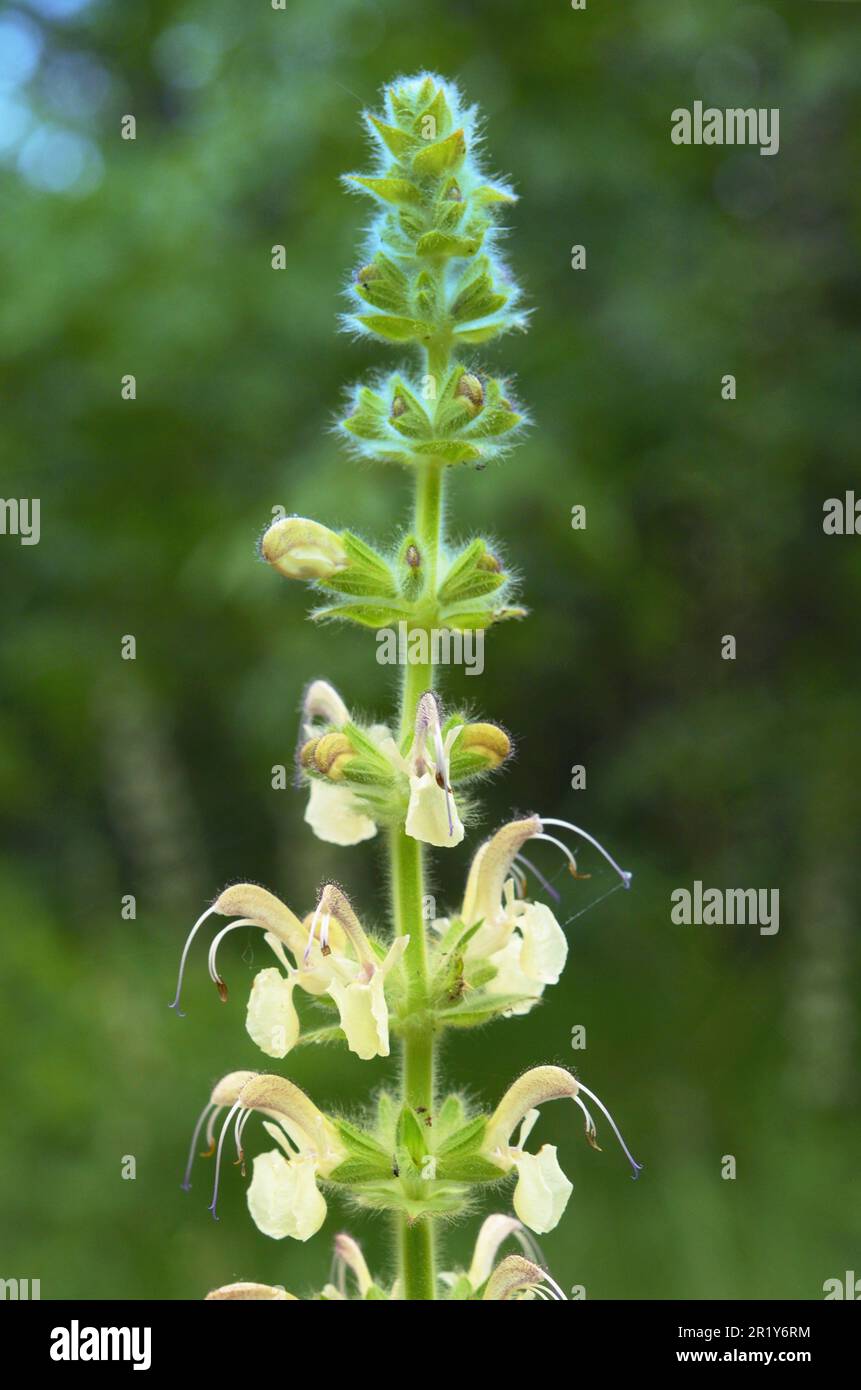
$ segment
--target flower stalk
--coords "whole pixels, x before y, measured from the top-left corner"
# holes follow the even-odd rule
[[[374,935],[337,882],[324,883],[309,910],[299,912],[262,887],[244,882],[227,887],[196,920],[184,946],[173,1007],[178,1011],[184,974],[198,933],[212,931],[212,916],[228,919],[209,940],[209,973],[223,1003],[229,996],[218,958],[237,930],[260,929],[276,963],[256,973],[246,1011],[246,1032],[266,1057],[281,1060],[308,1043],[338,1043],[360,1060],[400,1053],[400,1081],[395,1094],[384,1089],[357,1121],[328,1114],[287,1078],[271,1072],[233,1071],[215,1086],[194,1130],[184,1185],[188,1189],[200,1143],[215,1160],[212,1215],[232,1148],[245,1175],[245,1133],[253,1117],[276,1147],[254,1156],[247,1205],[258,1228],[271,1239],[309,1240],[325,1222],[330,1190],[391,1217],[398,1267],[389,1285],[375,1278],[352,1235],[336,1236],[334,1279],[314,1296],[324,1301],[359,1299],[515,1301],[565,1297],[545,1268],[530,1234],[554,1229],[573,1191],[552,1145],[525,1148],[545,1102],[572,1099],[585,1116],[587,1142],[596,1149],[596,1127],[584,1096],[600,1110],[639,1172],[603,1102],[563,1068],[539,1065],[517,1078],[495,1108],[479,1108],[442,1084],[435,1054],[441,1033],[523,1016],[562,978],[570,944],[545,897],[561,897],[531,856],[552,846],[573,880],[585,878],[574,855],[582,842],[598,853],[598,872],[612,871],[627,888],[632,877],[592,835],[559,818],[526,815],[500,828],[475,851],[460,904],[447,917],[425,918],[425,855],[461,843],[473,812],[463,787],[501,768],[512,749],[511,738],[499,725],[444,708],[437,689],[434,633],[479,633],[524,614],[498,548],[482,535],[457,544],[446,534],[445,497],[449,469],[497,461],[527,421],[508,382],[482,370],[474,356],[479,346],[526,323],[516,284],[498,251],[498,213],[516,201],[508,184],[488,178],[477,155],[476,113],[445,80],[423,73],[388,87],[381,115],[365,114],[377,157],[372,173],[346,176],[347,186],[373,199],[377,210],[349,291],[348,331],[414,350],[419,364],[353,387],[340,430],[360,459],[407,468],[414,474],[414,506],[408,526],[390,552],[308,517],[282,517],[261,538],[260,555],[280,576],[309,583],[322,601],[311,617],[422,638],[403,667],[399,708],[393,723],[363,723],[327,680],[312,680],[305,692],[297,756],[298,781],[309,791],[305,820],[317,837],[339,847],[387,845],[391,897],[388,935]],[[482,1225],[471,1264],[461,1269],[440,1270],[436,1230],[513,1176],[513,1214],[494,1212]],[[294,1299],[281,1287],[242,1281],[210,1292],[211,1300]],[[500,1254],[510,1240],[520,1253]]]

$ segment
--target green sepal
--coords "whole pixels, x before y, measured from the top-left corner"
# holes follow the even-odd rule
[[[397,1134],[397,1148],[407,1156],[419,1174],[421,1173],[423,1161],[428,1153],[428,1141],[425,1130],[417,1116],[410,1106],[403,1106],[398,1123]]]
[[[455,785],[476,776],[485,774],[496,769],[489,768],[487,759],[479,753],[469,750],[458,752],[455,747],[450,754],[449,763],[449,781]]]
[[[475,1152],[480,1148],[487,1128],[487,1116],[477,1116],[458,1129],[437,1147],[436,1154],[438,1161],[445,1157],[462,1157]]]
[[[394,1141],[399,1109],[399,1101],[389,1092],[384,1090],[379,1093],[377,1100],[376,1127],[378,1136],[385,1138],[386,1143],[392,1145]]]
[[[496,609],[486,608],[471,608],[467,611],[461,611],[454,607],[443,609],[439,616],[440,625],[459,631],[485,630],[494,624],[498,619]]]
[[[390,567],[386,559],[367,543],[348,529],[341,533],[340,538],[350,561],[347,573],[367,578],[368,582],[376,582],[376,592],[379,596],[396,597],[397,587]]]
[[[477,206],[489,205],[495,203],[514,204],[517,200],[517,195],[499,185],[488,183],[473,190],[470,196],[473,203]]]
[[[347,736],[359,755],[362,762],[372,765],[376,768],[378,775],[375,780],[393,780],[394,774],[391,764],[371,738],[364,733],[360,727],[349,721],[343,727],[343,731]],[[346,765],[345,776],[352,766],[351,762]]]
[[[376,1183],[383,1179],[391,1176],[391,1158],[384,1165],[369,1159],[353,1158],[344,1161],[335,1168],[327,1177],[327,1181],[344,1186],[358,1186],[370,1183]]]
[[[452,303],[450,310],[452,317],[460,321],[468,321],[485,317],[503,307],[509,296],[495,289],[493,278],[489,272],[489,260],[484,256],[480,273],[459,291]]]
[[[411,150],[415,143],[415,137],[411,134],[403,131],[395,126],[388,125],[369,113],[367,119],[388,150],[398,159]]]
[[[537,997],[520,994],[510,995],[486,995],[477,1000],[473,994],[467,1001],[460,1004],[438,1009],[435,1015],[438,1021],[448,1027],[470,1028],[484,1025],[518,1005],[528,1002],[532,1005],[539,1003]]]
[[[460,918],[454,918],[450,923],[439,944],[438,948],[441,954],[447,954],[456,949],[462,949],[483,924],[483,918],[468,928]]]
[[[358,315],[356,321],[385,341],[396,342],[404,342],[414,340],[423,340],[429,337],[432,331],[431,327],[425,322],[403,316],[378,314],[380,315]]]
[[[522,423],[522,416],[514,412],[500,408],[491,409],[485,408],[477,417],[473,426],[470,430],[470,435],[478,437],[489,437],[498,436],[508,432]]]
[[[389,423],[404,437],[414,439],[426,439],[431,432],[431,422],[426,412],[419,401],[400,377],[394,377],[391,384],[392,402]],[[401,413],[395,414],[396,409]]]
[[[416,255],[426,257],[468,257],[473,255],[479,250],[483,239],[482,235],[463,236],[436,230],[432,230],[423,234],[418,240],[416,246]]]
[[[352,414],[345,418],[342,422],[343,427],[358,438],[377,439],[384,430],[387,414],[386,404],[381,397],[367,387],[363,387],[358,391]]]
[[[425,582],[425,568],[423,564],[421,550],[416,536],[411,533],[404,537],[398,552],[397,567],[400,578],[400,590],[403,597],[410,602],[414,602],[422,592]],[[410,564],[407,559],[407,555],[412,549],[418,558],[418,564]]]
[[[323,607],[313,610],[310,615],[315,621],[338,620],[350,622],[365,628],[377,629],[395,626],[409,615],[403,609],[379,605],[365,604],[357,602]]]
[[[436,316],[439,297],[437,283],[433,276],[426,271],[420,271],[416,281],[416,309],[423,316],[425,321],[432,322]]]
[[[364,1301],[388,1301],[389,1296],[385,1291],[375,1284],[370,1284],[367,1289],[364,1296]]]
[[[436,1169],[438,1180],[467,1183],[476,1183],[499,1182],[507,1175],[500,1168],[478,1154],[461,1157],[438,1158]]]
[[[359,1158],[365,1161],[381,1164],[386,1171],[390,1170],[391,1163],[389,1154],[375,1137],[342,1118],[335,1118],[333,1123],[351,1158]]]
[[[447,464],[456,464],[475,461],[481,458],[481,449],[467,442],[450,439],[438,439],[415,444],[414,451],[418,455],[435,457]]]
[[[456,1130],[460,1129],[466,1124],[466,1116],[463,1100],[459,1095],[453,1093],[446,1097],[438,1111],[436,1117],[436,1130],[438,1146]]]
[[[409,204],[420,204],[421,196],[415,184],[406,179],[393,177],[370,177],[354,175],[348,175],[345,180],[369,192],[383,201],[394,205]]]
[[[517,321],[502,318],[490,323],[473,327],[460,327],[455,330],[455,336],[458,342],[471,345],[476,345],[484,343],[509,331],[511,327],[518,326]]]
[[[429,115],[434,118],[438,134],[444,136],[448,134],[452,123],[452,115],[443,89],[439,86],[432,94],[432,98],[418,114],[413,123],[413,128],[417,133],[421,133],[423,125]],[[430,90],[424,99],[427,103],[431,95]]]
[[[501,572],[495,559],[482,538],[476,538],[452,562],[438,590],[438,597],[441,603],[458,603],[473,598],[482,597],[495,591],[506,582],[506,576]]]
[[[455,170],[463,160],[466,150],[464,130],[459,129],[420,150],[413,156],[412,167],[415,173],[421,177],[437,177]]]
[[[363,282],[357,281],[354,287],[360,298],[373,308],[394,316],[400,316],[408,313],[410,307],[407,293],[404,288],[390,284],[380,278]]]

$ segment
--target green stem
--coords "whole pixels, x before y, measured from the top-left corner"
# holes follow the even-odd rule
[[[435,1299],[436,1274],[435,1267],[434,1232],[431,1217],[422,1217],[410,1224],[406,1218],[401,1218],[399,1234],[399,1260],[404,1298],[411,1301],[426,1301]]]
[[[406,1001],[408,1022],[403,1041],[402,1103],[431,1112],[434,1103],[435,1053],[433,1022],[428,1013],[428,970],[423,907],[423,861],[421,844],[399,827],[390,833],[390,854],[395,933],[410,937],[404,960],[408,984]],[[431,1301],[436,1299],[435,1240],[434,1223],[429,1215],[411,1221],[404,1215],[399,1218],[398,1255],[404,1297],[409,1300]],[[425,593],[435,593],[442,525],[444,467],[430,459],[416,464],[417,476],[415,534],[426,578]],[[412,731],[418,698],[434,686],[433,662],[405,665],[402,692],[400,731],[402,740]]]
[[[436,588],[442,521],[444,466],[433,460],[415,464],[417,475],[415,518],[415,532],[426,580],[426,592],[433,594]],[[425,663],[405,664],[403,681],[400,728],[401,740],[412,731],[417,703],[422,694],[434,687],[434,666],[431,660]]]

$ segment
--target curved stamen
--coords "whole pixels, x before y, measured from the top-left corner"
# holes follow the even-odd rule
[[[520,1228],[513,1231],[512,1236],[526,1256],[534,1263],[542,1267],[544,1266],[544,1257],[540,1246],[530,1231],[519,1223]]]
[[[441,786],[444,791],[450,836],[454,835],[454,825],[451,798],[451,788],[449,782],[449,776],[443,739],[438,716],[433,727],[434,756],[437,784]]]
[[[517,897],[521,899],[525,898],[527,886],[527,875],[525,870],[521,865],[517,863],[517,856],[510,866],[510,872],[515,884],[515,889]]]
[[[329,933],[331,917],[330,913],[325,913],[322,920],[320,930],[320,940],[321,954],[325,956],[329,955],[331,949],[329,945]]]
[[[552,844],[563,853],[568,863],[569,870],[572,876],[576,878],[583,877],[578,870],[575,856],[569,847],[564,844],[561,840],[551,835],[544,833],[538,833],[531,837],[535,840],[542,840]]]
[[[632,1168],[634,1180],[636,1179],[643,1166],[634,1159],[627,1146],[617,1125],[612,1116],[598,1096],[578,1081],[579,1090],[583,1091],[599,1108],[610,1124],[616,1137]]]
[[[544,1277],[547,1283],[556,1296],[556,1301],[568,1301],[562,1289],[545,1268],[544,1273]]]
[[[210,946],[208,958],[208,969],[210,977],[218,990],[222,1002],[226,1002],[228,997],[227,986],[217,971],[216,960],[219,944],[224,937],[233,930],[245,926],[255,926],[260,925],[251,919],[239,919],[223,927],[215,936]]]
[[[585,1136],[589,1145],[597,1151],[602,1152],[597,1142],[597,1130],[593,1119],[585,1104],[579,1096],[572,1097],[582,1111],[586,1119]]]
[[[530,860],[523,853],[518,853],[515,857],[515,861],[511,868],[514,870],[516,865],[521,864],[532,873],[543,889],[547,893],[557,902],[561,901],[561,895]]]
[[[216,1211],[220,1174],[223,1146],[226,1135],[237,1111],[242,1109],[241,1101],[237,1100],[231,1107],[224,1121],[219,1138],[216,1159],[213,1195],[209,1208],[215,1221],[219,1219]]]
[[[179,1008],[179,1004],[185,968],[189,950],[198,930],[203,923],[215,910],[213,904],[200,916],[187,937],[182,954],[179,969],[175,999],[168,1007],[177,1011],[180,1017],[185,1016]]]
[[[215,1135],[215,1124],[224,1107],[222,1106],[215,1106],[210,1117],[208,1122],[205,1136],[208,1152],[205,1156],[210,1157],[214,1154],[216,1146]]]
[[[316,931],[321,912],[322,900],[316,906],[309,931],[308,940],[303,956],[303,964],[307,967],[309,962]]]
[[[213,1103],[210,1099],[202,1110],[195,1125],[189,1149],[187,1164],[181,1186],[183,1190],[188,1191],[191,1187],[190,1178],[200,1133],[203,1126],[213,1107]]]
[[[240,1166],[241,1175],[244,1179],[246,1173],[242,1143],[243,1132],[248,1120],[253,1112],[250,1110],[242,1111],[237,1115],[234,1127],[234,1136],[237,1155],[236,1164]]]
[[[619,876],[626,888],[630,888],[632,873],[628,871],[623,870],[609,853],[592,835],[571,823],[560,819],[540,817],[543,825],[551,825],[564,828],[580,836],[593,846],[611,866]],[[540,835],[534,838],[541,838]]]

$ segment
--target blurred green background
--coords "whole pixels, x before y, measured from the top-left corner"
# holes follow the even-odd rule
[[[43,1297],[189,1298],[236,1277],[283,1283],[300,1293],[328,1277],[332,1233],[349,1224],[381,1277],[391,1265],[386,1222],[331,1206],[325,1231],[306,1246],[268,1241],[249,1222],[240,1176],[229,1168],[217,1226],[207,1213],[210,1173],[202,1164],[190,1195],[178,1187],[192,1124],[214,1078],[262,1060],[244,1032],[244,987],[269,954],[256,933],[231,937],[223,961],[233,997],[221,1008],[196,950],[182,1023],[168,1011],[181,941],[202,907],[228,880],[258,879],[306,911],[322,878],[337,875],[371,923],[385,923],[383,872],[377,852],[321,845],[302,825],[303,796],[270,788],[270,768],[291,761],[303,684],[325,674],[361,709],[387,715],[393,695],[370,634],[306,624],[307,595],[257,562],[254,542],[276,505],[388,541],[409,505],[406,475],[351,465],[328,430],[345,384],[395,356],[335,333],[341,286],[355,263],[365,207],[341,193],[337,175],[366,161],[358,112],[394,74],[430,67],[458,80],[485,111],[489,161],[519,188],[507,252],[535,312],[529,336],[504,339],[480,360],[515,375],[536,427],[503,466],[451,477],[450,532],[495,534],[524,576],[530,619],[490,634],[483,680],[454,675],[442,687],[515,731],[519,756],[491,789],[471,845],[515,808],[571,817],[592,830],[635,872],[635,885],[575,919],[565,979],[529,1017],[451,1039],[446,1074],[489,1102],[528,1063],[572,1064],[613,1109],[646,1172],[634,1185],[614,1144],[592,1154],[567,1106],[549,1107],[541,1126],[576,1184],[566,1220],[542,1245],[558,1281],[596,1298],[821,1298],[823,1281],[860,1267],[858,1079],[859,538],[823,536],[822,502],[857,483],[861,8],[855,4],[632,0],[623,5],[382,0],[292,0],[284,13],[263,2],[24,0],[0,7],[2,495],[41,498],[41,543],[3,537],[0,899],[4,1118],[0,1180],[0,1276],[40,1278]],[[671,145],[670,111],[693,103],[780,107],[780,153]],[[781,931],[671,925],[669,893],[698,879],[707,885],[780,888]],[[296,1053],[284,1067],[318,1099],[354,1108],[391,1070],[329,1049]],[[470,842],[435,863],[440,903],[459,899]],[[593,880],[564,888],[565,919],[612,886],[597,860]],[[477,1220],[447,1233],[445,1266],[467,1260]],[[570,790],[570,767],[586,764],[587,790]],[[721,401],[721,376],[737,376],[738,400]],[[119,139],[123,114],[136,115],[137,141]],[[120,660],[122,635],[136,635],[137,661]],[[123,374],[136,375],[137,401],[120,400]],[[737,661],[720,660],[723,634],[736,635]],[[587,246],[588,269],[569,268],[574,243]],[[588,507],[586,531],[569,527],[575,503]],[[270,269],[273,244],[287,247],[287,270]],[[137,895],[137,920],[120,919],[125,893]],[[570,1050],[575,1024],[587,1028],[586,1052]],[[721,1180],[724,1154],[737,1157],[737,1180]],[[137,1158],[136,1181],[121,1180],[123,1155]]]

